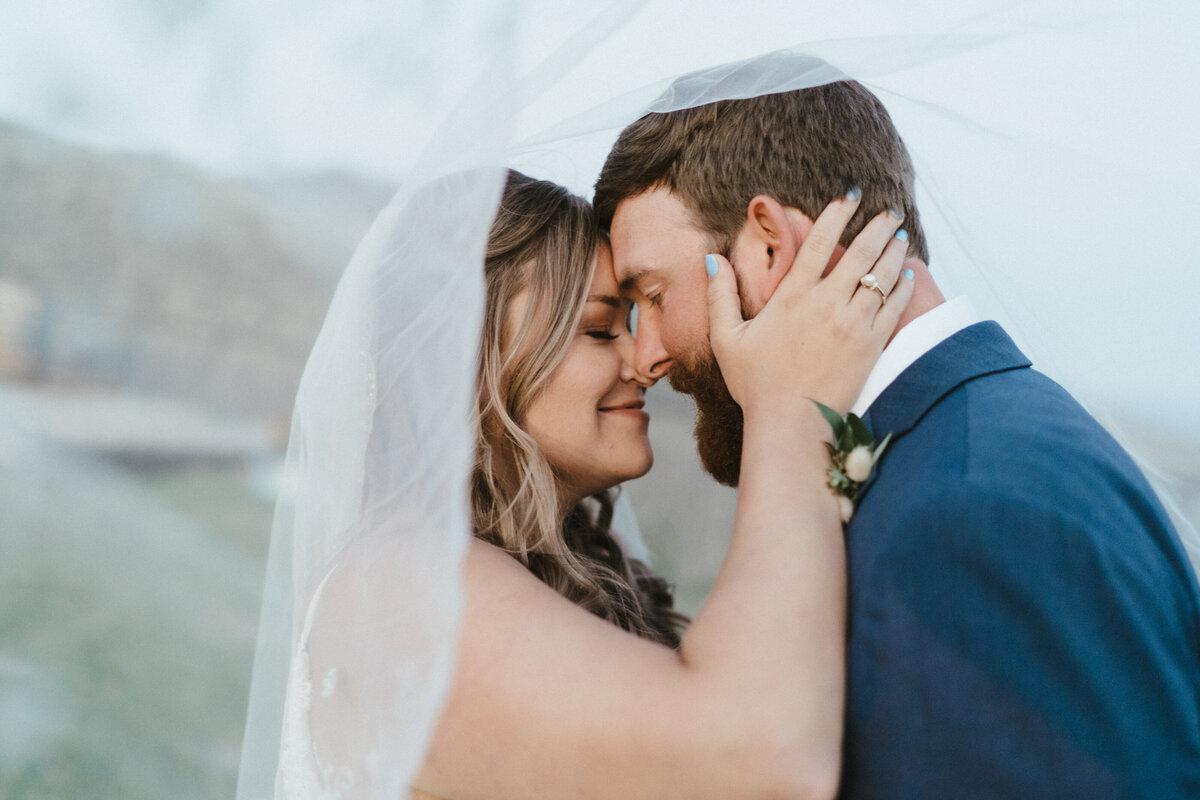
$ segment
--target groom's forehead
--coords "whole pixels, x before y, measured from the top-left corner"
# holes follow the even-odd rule
[[[623,198],[615,209],[611,223],[613,228],[623,228],[639,232],[649,229],[662,228],[693,231],[695,227],[694,215],[682,198],[665,186],[655,186],[640,193]]]
[[[666,189],[659,187],[621,201],[616,208],[610,229],[616,275],[623,289],[672,271],[680,261],[692,261],[697,252],[706,250],[708,238],[693,222],[693,216],[679,198]]]

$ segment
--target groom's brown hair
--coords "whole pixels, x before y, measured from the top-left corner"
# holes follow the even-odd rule
[[[902,210],[909,235],[909,252],[928,264],[929,254],[913,196],[913,167],[908,153],[883,104],[856,81],[843,81],[817,87],[736,100],[726,100],[683,110],[645,115],[623,131],[608,156],[595,187],[594,206],[604,229],[608,229],[620,201],[661,185],[676,195],[695,216],[695,223],[712,237],[712,250],[727,254],[745,221],[747,205],[755,195],[765,194],[815,219],[829,202],[857,186],[863,193],[862,205],[844,232],[842,243],[848,245],[869,219],[884,209]]]

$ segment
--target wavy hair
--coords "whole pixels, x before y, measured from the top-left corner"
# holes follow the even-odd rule
[[[602,236],[589,204],[560,186],[510,171],[497,215],[490,230],[485,259],[486,294],[476,402],[479,436],[472,485],[474,535],[507,551],[555,591],[598,616],[640,636],[678,648],[684,617],[674,611],[670,586],[639,560],[627,558],[610,532],[614,490],[599,493],[565,508],[555,470],[523,425],[526,412],[561,361],[575,334],[589,289]],[[523,310],[518,313],[516,299],[526,292]]]

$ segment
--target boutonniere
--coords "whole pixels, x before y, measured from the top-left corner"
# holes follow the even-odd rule
[[[833,409],[814,400],[821,413],[832,427],[834,443],[825,442],[831,457],[828,485],[838,498],[840,512],[843,523],[848,523],[854,514],[860,490],[891,440],[890,432],[878,445],[864,422],[856,415],[848,413],[844,418]]]

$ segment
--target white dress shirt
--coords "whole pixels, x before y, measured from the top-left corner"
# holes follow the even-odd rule
[[[883,351],[878,361],[869,374],[862,391],[849,411],[860,418],[870,406],[897,377],[923,355],[956,333],[982,320],[967,297],[959,296],[943,303],[914,319],[899,331]]]

